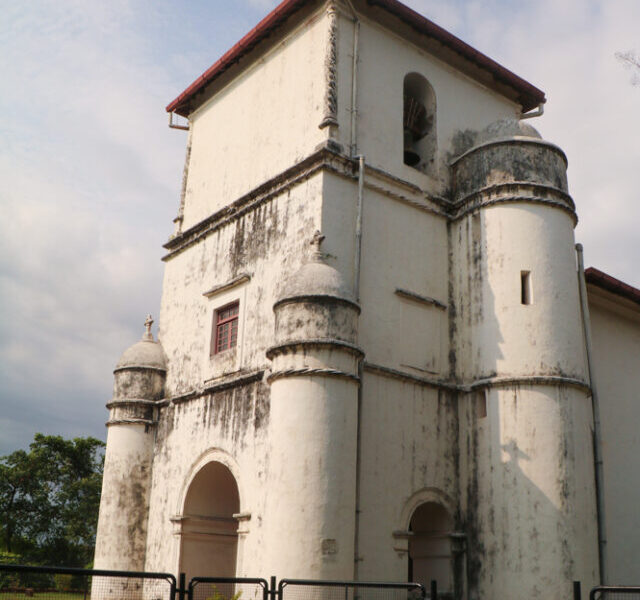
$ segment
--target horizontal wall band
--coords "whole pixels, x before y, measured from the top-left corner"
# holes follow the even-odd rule
[[[202,388],[193,390],[180,395],[164,399],[161,405],[166,406],[170,404],[176,405],[208,395],[251,384],[263,380],[265,369],[260,369],[247,373],[247,372],[226,377],[218,381],[214,381],[210,380],[205,382]]]
[[[219,285],[213,287],[209,290],[203,293],[203,296],[210,298],[222,292],[227,291],[247,282],[251,280],[252,274],[244,273],[229,281]]]
[[[590,387],[585,381],[575,378],[560,376],[547,376],[541,375],[485,378],[462,384],[457,384],[441,380],[422,377],[384,366],[366,362],[364,362],[364,370],[382,376],[428,387],[449,391],[467,393],[482,389],[497,387],[505,387],[521,385],[538,386],[546,386],[553,385],[574,387],[590,393]]]
[[[157,401],[140,398],[123,398],[121,399],[114,399],[110,401],[106,404],[106,408],[110,409],[113,408],[133,406],[138,406],[142,405],[152,407],[158,406],[161,400]]]
[[[558,196],[570,209],[575,209],[575,204],[571,196],[562,189],[550,185],[530,182],[506,182],[487,186],[474,190],[453,203],[451,206],[452,217],[455,217],[458,210],[462,210],[467,205],[474,202],[476,198],[485,198],[488,196],[490,200],[497,196],[504,197],[514,196],[517,197],[530,197],[534,199],[544,199],[548,196]],[[522,190],[527,190],[531,193],[527,195],[522,194]]]
[[[267,377],[267,382],[271,383],[277,379],[295,377],[303,377],[314,376],[331,377],[351,380],[359,383],[359,377],[350,373],[339,370],[326,368],[300,368],[274,372]]]
[[[532,204],[545,205],[552,208],[556,208],[568,213],[572,219],[575,227],[578,222],[578,217],[575,211],[562,202],[537,197],[525,196],[511,196],[503,198],[498,198],[478,203],[468,207],[456,213],[456,215],[451,217],[451,221],[455,221],[461,219],[469,214],[491,206],[505,204]]]
[[[273,310],[287,304],[292,304],[306,302],[320,303],[327,302],[333,302],[345,305],[355,310],[359,313],[361,312],[361,306],[356,302],[346,298],[330,294],[311,294],[307,295],[303,294],[301,295],[291,296],[277,300],[273,306]]]
[[[454,392],[458,390],[458,386],[439,379],[435,379],[417,376],[403,371],[364,361],[363,366],[364,371],[376,374],[385,377],[404,381],[424,386],[447,391]]]
[[[331,338],[318,338],[316,339],[310,339],[292,340],[281,344],[275,345],[269,348],[266,353],[267,358],[271,359],[275,356],[288,353],[288,351],[298,347],[309,347],[320,348],[339,349],[350,353],[359,358],[365,355],[362,349],[354,344],[337,339]]]
[[[396,288],[395,294],[406,299],[418,302],[427,305],[433,306],[443,310],[447,310],[447,306],[443,303],[433,298],[426,296],[421,295],[411,291],[400,288]]]
[[[168,368],[150,366],[144,365],[128,365],[126,366],[118,367],[112,372],[115,374],[122,371],[152,371],[157,372],[162,374],[166,374]]]
[[[152,420],[144,419],[128,418],[130,419],[121,419],[109,420],[105,425],[108,427],[115,425],[136,425],[155,426],[156,422]]]
[[[592,390],[586,381],[574,378],[561,376],[537,376],[496,377],[477,380],[469,384],[460,386],[460,391],[473,391],[479,389],[497,387],[506,387],[520,385],[540,386],[557,385],[575,387],[589,393]]]

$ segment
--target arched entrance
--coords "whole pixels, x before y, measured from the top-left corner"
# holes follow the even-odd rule
[[[186,573],[188,579],[195,576],[209,576],[234,577],[236,572],[237,542],[237,520],[233,517],[241,510],[237,483],[231,471],[220,462],[210,462],[200,469],[193,479],[186,494],[180,528],[181,538],[180,571]]]
[[[441,504],[434,502],[427,502],[418,506],[411,517],[409,529],[410,533],[409,542],[408,580],[421,583],[429,590],[431,581],[436,580],[439,593],[453,592],[454,586],[454,556],[452,552],[451,537],[453,530],[453,521],[451,516]]]

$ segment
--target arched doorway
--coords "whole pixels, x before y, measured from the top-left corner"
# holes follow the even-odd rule
[[[426,502],[417,507],[411,518],[409,529],[410,533],[409,542],[408,580],[421,583],[429,590],[431,581],[436,580],[439,593],[452,593],[454,588],[453,572],[454,568],[454,556],[452,552],[451,539],[453,528],[453,521],[449,513],[442,505],[435,502]]]
[[[241,510],[237,483],[231,471],[220,462],[210,462],[200,469],[193,479],[188,489],[181,518],[181,539],[180,572],[186,573],[188,579],[195,576],[205,576],[234,577],[236,572],[237,542],[237,520],[233,517]]]

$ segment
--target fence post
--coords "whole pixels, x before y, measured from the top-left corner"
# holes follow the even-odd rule
[[[186,575],[185,573],[181,573],[179,574],[178,585],[178,600],[185,600],[186,584]]]
[[[581,585],[580,581],[574,581],[573,584],[573,599],[576,600],[581,600]]]
[[[276,580],[276,576],[270,576],[270,584],[269,589],[267,593],[271,600],[282,600],[278,597],[280,596],[280,592],[277,587]]]
[[[438,595],[437,590],[437,581],[435,580],[431,580],[430,587],[430,600],[437,600]]]

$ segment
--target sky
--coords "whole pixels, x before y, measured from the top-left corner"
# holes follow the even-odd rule
[[[164,107],[276,5],[273,0],[28,0],[0,0],[0,300],[0,456],[28,445],[36,431],[70,437],[91,435],[105,440],[106,403],[111,397],[114,367],[122,351],[141,337],[146,313],[159,313],[163,266],[161,257],[177,211],[186,140],[185,132],[168,128]],[[640,51],[640,0],[448,0],[407,0],[407,4],[546,92],[545,116],[529,121],[546,139],[561,146],[569,157],[569,184],[580,218],[575,237],[585,246],[585,262],[640,288],[640,235],[640,85],[634,85],[633,73],[615,57],[615,52]]]

